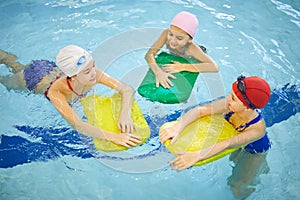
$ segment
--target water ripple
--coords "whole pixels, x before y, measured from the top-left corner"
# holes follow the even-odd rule
[[[300,27],[300,12],[295,9],[290,5],[280,2],[281,1],[272,0],[272,3],[274,3],[279,11],[280,11],[288,15],[289,16],[293,17],[295,19],[290,19],[291,22],[295,24],[299,27]]]
[[[294,78],[295,79],[297,78],[293,75],[296,74],[296,73],[294,69],[291,65],[289,61],[285,58],[285,54],[281,51],[278,45],[278,42],[274,40],[271,40],[276,47],[278,47],[277,50],[278,51],[271,50],[272,53],[276,54],[276,58],[277,56],[283,63],[284,64],[280,64],[273,59],[272,60],[272,56],[269,55],[268,52],[262,44],[256,39],[255,38],[248,35],[244,32],[241,31],[241,34],[250,41],[253,46],[255,52],[262,57],[262,60],[266,63],[276,68],[286,75]],[[287,66],[287,70],[286,68]]]

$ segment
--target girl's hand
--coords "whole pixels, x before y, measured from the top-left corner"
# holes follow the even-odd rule
[[[156,74],[156,87],[160,87],[158,86],[161,85],[165,88],[169,88],[173,86],[173,84],[169,78],[175,79],[176,77],[169,73],[167,73],[163,71],[162,71]]]
[[[124,146],[128,148],[136,146],[140,144],[141,142],[141,138],[135,135],[130,133],[126,133],[116,134],[112,133],[109,138],[108,140],[117,144]]]
[[[170,145],[171,144],[173,144],[177,139],[180,133],[178,125],[180,124],[177,122],[173,122],[175,123],[162,129],[159,133],[159,137],[162,143],[165,143],[166,140],[171,139]]]
[[[175,61],[172,61],[172,64],[167,64],[163,65],[162,69],[164,72],[171,73],[177,73],[183,71],[184,71],[183,64],[180,63]]]
[[[179,171],[181,171],[193,165],[200,160],[200,152],[198,151],[194,151],[196,152],[185,152],[175,153],[179,156],[177,158],[170,162],[171,168],[171,169]]]
[[[127,115],[121,112],[118,122],[118,126],[119,130],[123,133],[132,133],[137,130],[136,129],[136,128],[131,118]]]

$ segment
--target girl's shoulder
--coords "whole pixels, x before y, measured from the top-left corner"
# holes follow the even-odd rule
[[[203,52],[202,48],[199,46],[201,45],[199,45],[195,42],[192,40],[187,46],[187,50],[193,52],[191,51],[196,51],[194,50],[201,52]]]
[[[169,33],[169,28],[167,28],[163,30],[160,36],[161,37],[167,37],[167,36]]]
[[[65,94],[66,96],[67,92],[68,94],[70,90],[67,84],[67,77],[64,76],[59,78],[53,82],[52,83],[49,89],[50,92],[51,90],[51,93],[56,93]]]

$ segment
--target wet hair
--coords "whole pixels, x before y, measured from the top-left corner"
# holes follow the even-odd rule
[[[207,48],[202,45],[199,45],[199,46],[205,54],[206,52],[207,54]]]
[[[57,67],[55,63],[47,60],[34,60],[30,63],[29,67],[25,68],[23,74],[24,72],[24,80],[25,78],[27,88],[31,91],[34,91],[38,83],[53,70],[54,67]]]

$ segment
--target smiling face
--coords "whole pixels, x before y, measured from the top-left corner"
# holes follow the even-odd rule
[[[239,112],[243,111],[247,108],[242,101],[240,101],[238,97],[237,97],[233,91],[232,90],[230,94],[227,98],[228,104],[228,109],[231,111],[235,112]]]
[[[96,84],[96,68],[94,60],[92,59],[83,69],[83,70],[79,72],[76,76],[77,81],[81,84],[84,85],[88,85],[88,86]]]
[[[171,26],[169,29],[169,31],[167,37],[167,43],[172,50],[176,50],[181,51],[187,43],[191,41],[192,40],[191,38],[186,32],[179,28],[175,26]]]

